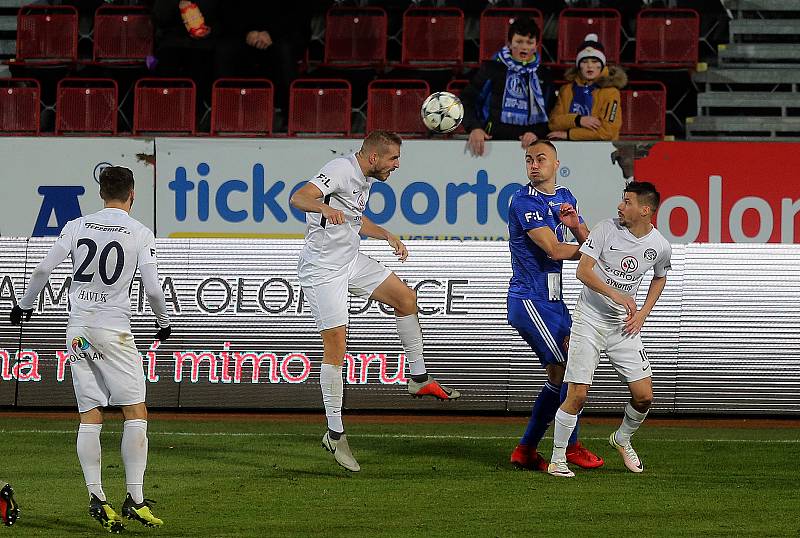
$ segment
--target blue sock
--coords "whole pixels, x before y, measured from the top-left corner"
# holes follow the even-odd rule
[[[580,411],[578,414],[578,420],[568,442],[568,446],[572,446],[578,442],[578,437],[580,425]],[[561,387],[560,396],[560,402],[562,403],[566,399],[568,387],[568,383],[563,383]]]
[[[534,404],[529,422],[525,432],[520,441],[520,444],[532,447],[536,447],[554,418],[560,403],[559,397],[560,387],[554,385],[546,381]]]

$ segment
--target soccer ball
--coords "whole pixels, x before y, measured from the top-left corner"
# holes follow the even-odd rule
[[[463,118],[464,112],[463,104],[457,96],[449,92],[435,92],[426,98],[422,105],[421,112],[422,121],[428,129],[435,133],[445,134],[453,131],[459,126]]]

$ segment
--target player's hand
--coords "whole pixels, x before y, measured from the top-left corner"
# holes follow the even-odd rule
[[[530,145],[538,140],[538,137],[534,133],[530,132],[526,132],[518,138],[521,142],[521,147],[526,150]]]
[[[345,221],[345,216],[343,211],[335,209],[327,205],[323,204],[321,212],[323,216],[330,224],[334,225],[343,224]]]
[[[567,131],[561,130],[559,131],[553,131],[549,133],[548,132],[547,138],[550,140],[567,140],[568,136],[568,135]]]
[[[157,340],[161,342],[165,341],[170,337],[171,333],[171,326],[163,327],[159,327],[157,323],[155,327],[159,329],[155,336],[154,335],[154,340]]]
[[[396,236],[390,234],[387,240],[390,246],[394,249],[394,253],[398,258],[402,263],[406,260],[409,254],[407,248],[403,242]]]
[[[631,320],[636,313],[638,308],[635,301],[632,297],[625,294],[620,293],[616,293],[610,298],[616,303],[624,307],[626,311],[627,315],[624,320],[626,323]]]
[[[562,223],[569,228],[572,229],[576,228],[580,226],[579,216],[574,208],[571,204],[565,202],[561,204],[559,211],[559,218]]]
[[[580,123],[582,127],[597,131],[596,130],[603,124],[599,119],[592,116],[581,116]]]
[[[639,310],[632,316],[627,320],[623,329],[623,334],[625,335],[632,336],[640,333],[648,315],[643,311]]]
[[[467,146],[472,156],[478,157],[483,155],[485,151],[485,141],[493,138],[482,129],[476,128],[470,132]]]
[[[30,318],[33,312],[33,309],[22,309],[20,306],[16,305],[12,309],[10,316],[10,320],[13,325],[20,325],[24,314],[24,320],[27,322]]]

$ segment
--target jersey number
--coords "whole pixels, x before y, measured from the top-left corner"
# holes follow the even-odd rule
[[[525,214],[526,222],[530,222],[532,218],[538,221],[542,221],[543,219],[539,212],[537,211],[533,211],[535,212],[526,212]]]
[[[99,274],[104,284],[108,285],[112,285],[120,278],[124,265],[124,252],[121,244],[116,241],[112,241],[103,248],[100,254],[99,263]],[[98,248],[97,243],[91,239],[87,238],[80,238],[77,243],[77,247],[86,246],[88,250],[86,257],[75,272],[74,276],[74,280],[78,282],[91,282],[95,273],[86,273],[84,272],[93,260],[97,252]],[[108,256],[112,250],[116,250],[116,265],[111,276],[108,276],[107,267]]]

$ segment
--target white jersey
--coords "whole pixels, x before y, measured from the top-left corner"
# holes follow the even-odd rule
[[[663,277],[671,267],[671,245],[655,227],[643,237],[637,238],[625,227],[620,225],[618,219],[606,219],[597,224],[581,247],[580,252],[594,258],[597,262],[593,269],[605,284],[623,293],[635,298],[644,274],[652,268],[656,277]],[[604,295],[584,286],[580,295],[576,308],[590,316],[603,321],[620,322],[627,316],[625,308]]]
[[[130,330],[130,291],[132,280],[138,267],[156,263],[155,239],[152,232],[122,209],[106,208],[96,213],[69,221],[64,227],[52,250],[63,252],[61,259],[69,252],[73,262],[73,274],[69,292],[70,308],[69,326],[103,327],[107,329]],[[27,294],[20,303],[24,307],[32,307],[35,298]]]
[[[327,163],[313,179],[308,181],[318,187],[323,194],[324,203],[335,209],[343,211],[345,218],[345,223],[331,226],[320,213],[306,212],[306,223],[305,246],[300,256],[307,262],[326,268],[337,269],[350,263],[357,255],[360,243],[360,231],[363,211],[366,207],[371,185],[375,180],[370,177],[364,177],[354,153],[346,157],[337,158]]]

